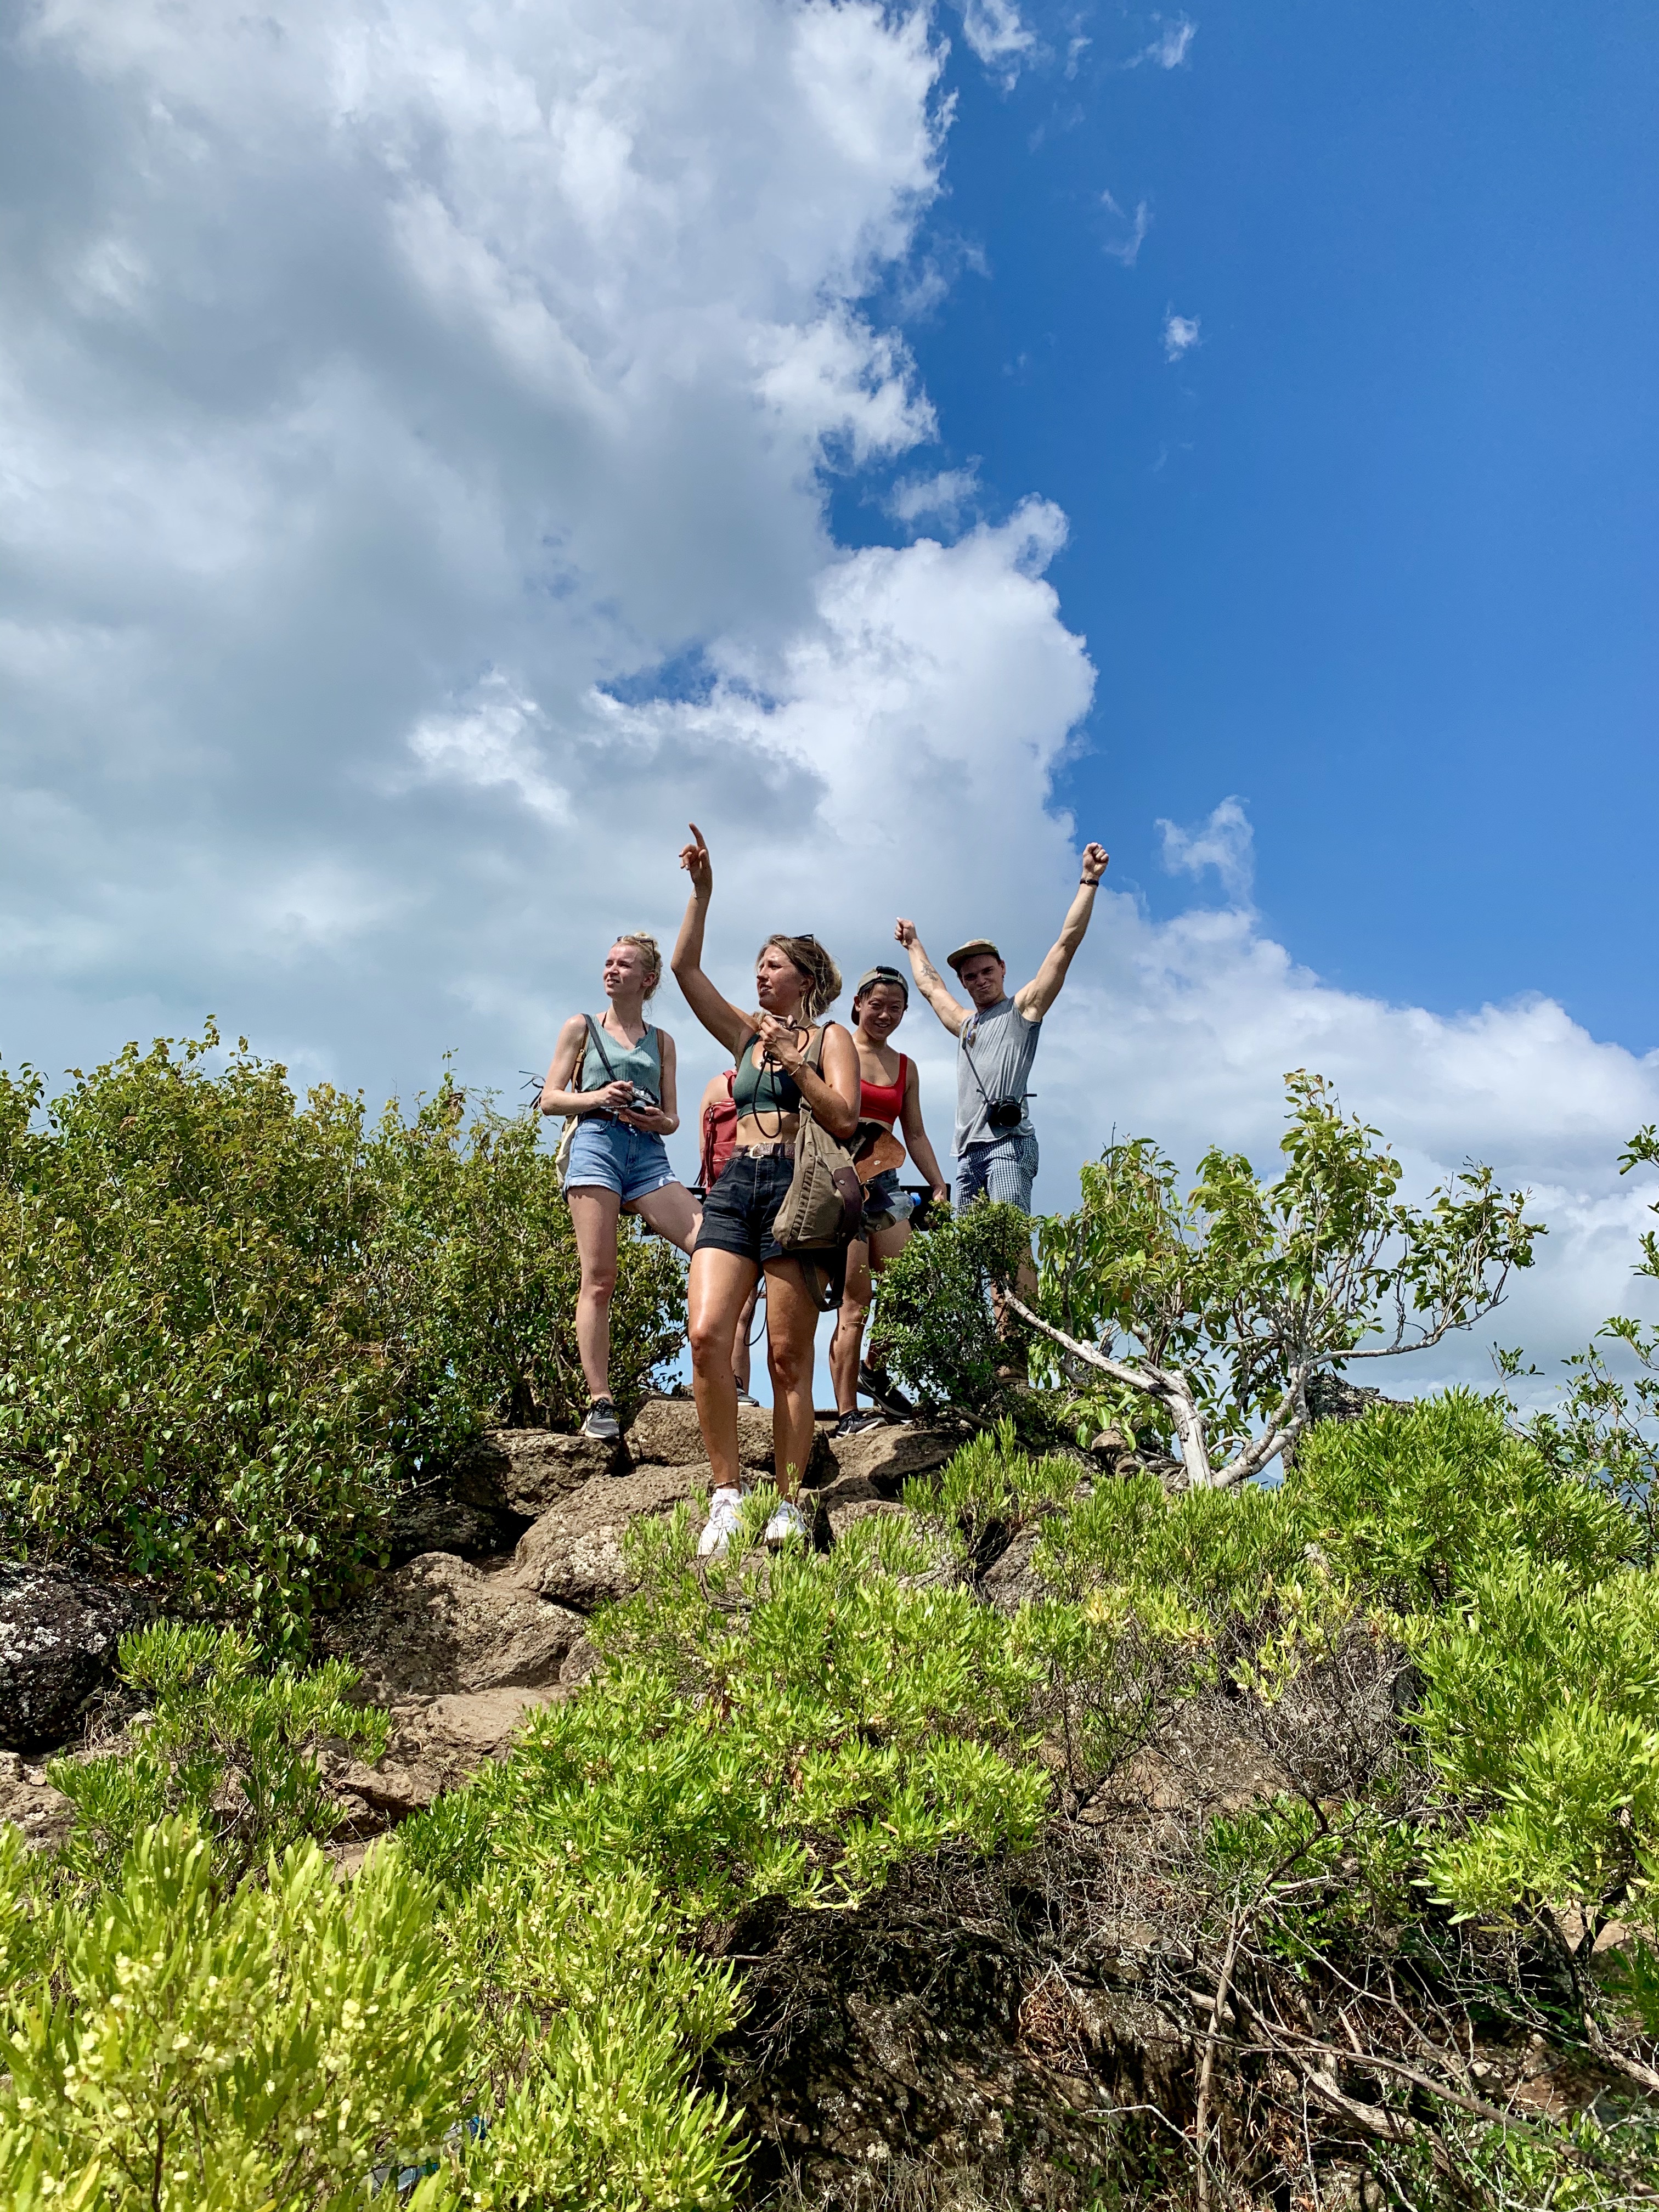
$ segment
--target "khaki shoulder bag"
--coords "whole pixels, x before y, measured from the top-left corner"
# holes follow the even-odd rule
[[[796,1256],[836,1253],[860,1232],[864,1195],[852,1153],[817,1122],[803,1095],[801,1098],[792,1183],[774,1221],[773,1234],[784,1251]],[[805,1054],[806,1065],[821,1076],[824,1031],[821,1028]]]

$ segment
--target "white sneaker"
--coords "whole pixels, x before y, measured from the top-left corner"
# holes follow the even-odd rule
[[[793,1538],[807,1540],[809,1531],[802,1516],[793,1503],[787,1500],[781,1502],[768,1522],[764,1533],[765,1541],[769,1545],[779,1545]]]
[[[698,1540],[696,1556],[701,1559],[723,1559],[740,1523],[742,1498],[739,1491],[722,1486],[713,1492],[708,1520]]]

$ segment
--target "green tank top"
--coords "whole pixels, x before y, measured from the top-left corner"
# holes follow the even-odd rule
[[[797,1114],[800,1103],[800,1091],[793,1079],[783,1070],[767,1064],[757,1069],[753,1063],[754,1035],[745,1041],[738,1061],[732,1094],[739,1121],[746,1117],[778,1116]]]
[[[597,1090],[613,1080],[629,1081],[649,1093],[653,1101],[661,1103],[662,1088],[659,1031],[648,1025],[640,1041],[631,1047],[623,1045],[590,1016],[586,1016],[587,1040],[579,1087],[584,1091]]]

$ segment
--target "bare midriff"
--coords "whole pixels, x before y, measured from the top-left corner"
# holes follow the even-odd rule
[[[787,1114],[778,1116],[768,1115],[764,1123],[751,1115],[740,1118],[736,1126],[734,1142],[738,1150],[783,1142],[793,1143],[799,1131],[799,1117],[798,1114]]]

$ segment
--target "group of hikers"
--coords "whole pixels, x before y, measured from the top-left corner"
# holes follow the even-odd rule
[[[702,1200],[674,1176],[663,1141],[679,1127],[674,1040],[645,1015],[663,973],[659,943],[644,931],[620,936],[605,957],[603,1017],[577,1014],[563,1024],[540,1096],[541,1112],[567,1119],[560,1154],[581,1268],[576,1339],[591,1402],[583,1433],[610,1441],[620,1433],[608,1377],[610,1308],[617,1279],[619,1216],[626,1211],[690,1255],[688,1329],[697,1416],[711,1469],[712,1498],[699,1555],[722,1556],[738,1523],[743,1488],[738,1411],[748,1396],[750,1324],[763,1281],[778,1505],[764,1532],[770,1544],[808,1533],[795,1500],[813,1439],[814,1344],[826,1280],[840,1296],[830,1359],[842,1437],[884,1418],[859,1411],[860,1389],[890,1414],[907,1410],[878,1364],[862,1361],[873,1278],[908,1242],[918,1200],[898,1181],[906,1151],[927,1186],[921,1204],[949,1201],[949,1190],[923,1124],[917,1066],[890,1042],[908,1009],[911,981],[957,1042],[956,1205],[985,1197],[1029,1212],[1039,1151],[1029,1110],[1029,1081],[1042,1025],[1084,938],[1109,855],[1091,842],[1060,934],[1033,978],[1010,995],[1002,954],[989,939],[972,938],[946,956],[969,1004],[952,994],[906,918],[894,926],[910,971],[881,962],[864,971],[854,990],[851,1030],[823,1018],[843,988],[837,963],[811,934],[770,933],[757,959],[751,1013],[725,998],[702,967],[714,872],[708,845],[696,824],[678,858],[692,888],[670,965],[691,1011],[733,1062],[704,1092]],[[787,1249],[775,1232],[796,1177],[804,1114],[853,1161],[862,1197],[828,1268],[811,1264],[827,1255]]]

